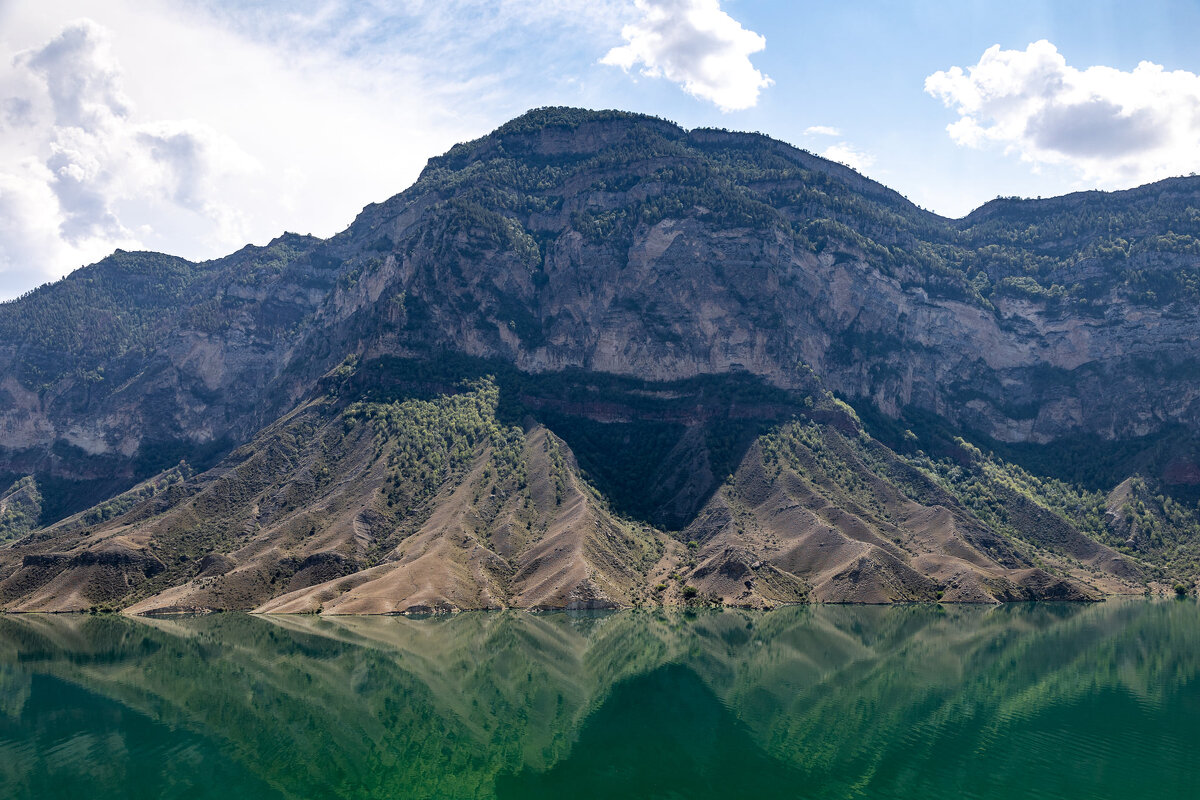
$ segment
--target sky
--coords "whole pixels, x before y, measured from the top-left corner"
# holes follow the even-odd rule
[[[427,159],[533,108],[554,105],[625,109],[665,117],[683,125],[758,131],[848,165],[937,213],[958,218],[994,196],[1051,196],[1084,189],[1120,189],[1200,169],[1200,2],[1090,0],[976,0],[891,2],[854,0],[246,0],[0,0],[0,300],[11,298],[122,248],[157,250],[199,260],[268,241],[286,230],[328,237],[345,227],[366,204],[386,199],[412,184]]]

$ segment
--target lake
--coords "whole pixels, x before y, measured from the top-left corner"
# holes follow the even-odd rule
[[[1200,783],[1200,606],[1190,601],[1125,600],[1094,604],[1027,604],[1003,606],[801,606],[754,613],[738,611],[575,613],[480,612],[429,618],[218,615],[168,619],[136,619],[113,615],[0,615],[0,798],[976,798],[1178,798],[1194,796]]]

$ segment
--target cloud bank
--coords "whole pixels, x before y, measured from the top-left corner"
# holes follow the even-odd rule
[[[744,28],[720,8],[719,0],[634,0],[641,19],[622,28],[622,35],[627,43],[612,49],[601,59],[601,63],[620,67],[627,72],[641,63],[641,74],[650,77],[661,77],[678,84],[691,96],[714,103],[723,111],[747,109],[757,103],[760,91],[770,86],[773,81],[753,66],[749,57],[766,47],[765,37]]]
[[[1032,165],[1067,165],[1087,180],[1110,186],[1134,184],[1195,171],[1200,167],[1200,76],[1186,71],[1169,71],[1146,60],[1129,72],[1096,65],[1082,70],[1070,66],[1054,45],[1044,40],[1030,44],[1025,50],[1001,50],[998,44],[985,51],[977,64],[964,70],[956,66],[926,77],[925,91],[956,110],[960,118],[946,128],[954,142],[969,147],[981,147],[995,143]]]
[[[125,92],[122,70],[112,53],[108,30],[83,18],[69,24],[42,46],[15,54],[0,129],[10,142],[22,141],[25,146],[6,151],[0,161],[0,296],[12,293],[9,286],[27,286],[35,280],[96,259],[119,247],[140,247],[147,218],[137,213],[135,224],[126,220],[123,204],[173,206],[175,210],[195,217],[222,244],[236,243],[245,235],[239,214],[220,200],[215,181],[227,174],[253,173],[259,166],[231,140],[204,124],[188,120],[135,120],[135,108]]]

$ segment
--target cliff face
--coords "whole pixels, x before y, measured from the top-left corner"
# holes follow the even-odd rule
[[[54,469],[85,475],[87,459],[63,459],[57,453],[124,459],[164,442],[237,444],[298,399],[315,378],[350,352],[425,354],[440,349],[498,358],[532,372],[576,367],[661,381],[744,370],[786,387],[811,368],[834,391],[871,402],[890,414],[916,406],[1005,442],[1047,442],[1073,432],[1122,439],[1198,422],[1195,283],[1200,256],[1200,181],[1183,179],[1114,195],[1094,193],[1051,201],[995,201],[959,223],[935,217],[848,169],[757,135],[682,129],[663,121],[612,112],[537,111],[432,162],[414,188],[364,212],[347,231],[326,242],[293,235],[199,266],[153,254],[119,254],[0,309],[0,426],[9,473]]]
[[[53,519],[107,497],[185,458],[203,464],[249,438],[258,429],[294,405],[298,396],[279,391],[279,376],[290,361],[300,328],[332,287],[337,275],[331,264],[316,266],[304,255],[318,240],[288,235],[263,248],[249,247],[224,259],[199,265],[152,253],[119,253],[0,308],[0,474],[37,474],[47,487]]]
[[[1076,432],[1112,439],[1147,435],[1175,422],[1194,429],[1198,421],[1195,288],[1200,242],[1180,230],[1200,234],[1200,180],[1182,180],[1113,196],[1063,198],[1059,203],[998,204],[956,223],[934,217],[849,171],[757,136],[679,129],[619,119],[496,134],[433,161],[414,190],[365,212],[336,246],[357,270],[354,288],[340,288],[324,311],[330,321],[390,319],[401,330],[377,333],[371,344],[382,352],[435,347],[502,359],[534,372],[572,367],[664,380],[745,370],[780,386],[795,386],[797,368],[814,370],[834,392],[867,399],[890,414],[914,405],[1002,441],[1043,443]],[[371,243],[379,255],[354,260]],[[1112,232],[1120,218],[1132,229]]]
[[[797,415],[825,425],[840,412],[824,405],[829,390],[904,427],[916,418],[1045,460],[1063,441],[1100,443],[1107,471],[1086,488],[1107,491],[1136,471],[1177,486],[1197,482],[1196,432],[1200,430],[1200,305],[1200,179],[1177,179],[1117,194],[1088,193],[1044,201],[995,200],[961,221],[940,219],[851,170],[758,135],[680,128],[668,122],[624,113],[544,108],[432,160],[413,188],[368,209],[344,232],[326,241],[291,234],[202,265],[152,253],[120,253],[0,308],[0,485],[36,475],[44,525],[107,500],[185,460],[203,472],[285,416],[319,398],[339,364],[448,363],[466,356],[517,376],[547,376],[536,392],[514,378],[512,397],[550,437],[568,430],[590,481],[616,493],[605,499],[661,528],[680,531],[733,497],[723,479],[746,467],[755,437]],[[636,482],[605,471],[617,448],[598,443],[620,430],[637,445],[649,426],[660,450]],[[679,388],[687,381],[750,382],[760,394],[739,406],[714,389]],[[906,577],[894,599],[946,591],[939,567],[927,566],[924,583]],[[618,603],[631,602],[645,565],[608,584]],[[495,597],[522,597],[509,576],[476,581]],[[982,597],[1020,595],[1000,578],[964,591]],[[963,453],[940,434],[918,444],[932,457]],[[802,581],[778,596],[805,596],[828,579],[801,571]],[[901,500],[883,498],[888,526],[913,513]],[[580,393],[569,401],[556,395],[555,376],[569,374]],[[608,530],[603,503],[584,514],[596,530]],[[1109,535],[1076,520],[1066,523],[1090,541]],[[612,375],[640,382],[612,397]],[[926,541],[922,521],[899,538]],[[256,591],[241,604],[257,605],[277,593]],[[432,381],[445,392],[455,382],[445,370]],[[1078,547],[1064,557],[1093,564]],[[739,432],[715,443],[721,425]],[[647,411],[648,396],[671,406]],[[998,569],[1033,568],[1019,559]],[[879,520],[860,523],[880,534]]]
[[[1147,308],[1121,302],[1079,313],[1026,298],[998,297],[993,308],[931,293],[930,287],[882,272],[857,248],[813,253],[777,230],[713,228],[695,208],[682,218],[638,225],[620,253],[606,240],[591,242],[564,218],[544,234],[551,237],[539,269],[509,262],[509,252],[481,261],[472,252],[407,249],[411,241],[427,234],[425,225],[397,230],[400,250],[363,270],[364,291],[336,294],[334,319],[378,319],[390,313],[404,330],[382,334],[370,344],[378,353],[438,347],[509,361],[525,371],[551,371],[574,367],[664,381],[744,370],[782,387],[794,386],[811,369],[839,394],[867,399],[891,414],[915,405],[1004,441],[1048,442],[1067,433],[1088,432],[1110,439],[1146,435],[1173,421],[1194,428],[1198,420],[1194,310]]]

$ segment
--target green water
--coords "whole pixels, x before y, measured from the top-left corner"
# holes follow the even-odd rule
[[[0,616],[0,798],[923,798],[1190,798],[1200,794],[1200,607],[1191,602],[1124,601],[1092,605],[1027,605],[996,607],[795,607],[768,612],[474,613],[430,619],[215,616],[144,621],[115,616]]]

